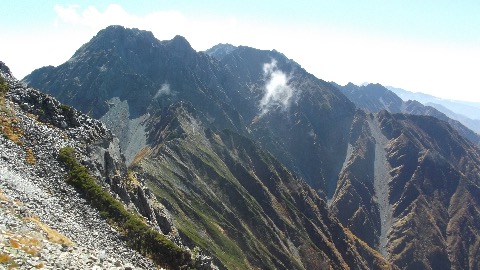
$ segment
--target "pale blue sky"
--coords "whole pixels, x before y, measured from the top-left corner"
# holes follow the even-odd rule
[[[448,98],[480,101],[478,78],[480,58],[480,1],[434,1],[428,0],[406,1],[249,1],[51,1],[17,1],[4,1],[0,13],[0,59],[10,66],[15,76],[21,78],[36,68],[46,65],[57,65],[66,61],[76,50],[100,30],[110,24],[118,24],[152,31],[159,40],[169,39],[178,34],[185,36],[195,50],[204,50],[218,43],[229,43],[267,49],[276,49],[297,62],[319,78],[344,84],[350,81],[358,84],[364,82],[376,82]]]

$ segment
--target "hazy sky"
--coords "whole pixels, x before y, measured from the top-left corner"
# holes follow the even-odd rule
[[[47,65],[58,65],[68,60],[81,45],[87,42],[100,30],[111,24],[117,24],[151,31],[160,40],[170,39],[178,34],[184,36],[198,52],[219,43],[250,46],[261,49],[276,49],[297,62],[309,72],[324,80],[336,82],[343,85],[349,82],[360,84],[364,82],[375,82],[447,98],[480,101],[480,0],[436,0],[394,1],[380,0],[268,1],[186,1],[176,0],[160,1],[64,1],[38,0],[27,1],[3,1],[0,11],[0,59],[10,67],[14,75],[20,79],[35,69]]]

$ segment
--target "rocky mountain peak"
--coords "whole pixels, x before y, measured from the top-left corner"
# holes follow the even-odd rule
[[[171,46],[173,48],[171,49],[182,51],[189,51],[193,50],[193,49],[190,44],[185,37],[184,37],[180,35],[176,35],[172,40],[166,42],[167,46]]]
[[[113,52],[121,57],[128,57],[128,52],[144,52],[149,50],[149,48],[159,46],[159,41],[154,36],[152,32],[148,31],[140,30],[136,28],[125,28],[122,26],[114,25],[106,28],[100,31],[87,43],[78,49],[70,60],[71,61],[79,60],[78,58],[88,54],[109,53]]]
[[[205,53],[219,60],[224,59],[222,58],[229,54],[237,48],[236,46],[226,43],[220,43],[205,51]]]

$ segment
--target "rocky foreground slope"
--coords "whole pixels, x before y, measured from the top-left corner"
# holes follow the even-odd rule
[[[186,254],[192,254],[182,243],[168,213],[152,196],[139,179],[135,183],[128,178],[123,156],[120,152],[117,139],[98,121],[90,118],[67,106],[61,104],[53,98],[30,88],[26,88],[11,75],[7,66],[0,62],[0,77],[2,81],[2,89],[0,104],[0,195],[0,259],[2,266],[29,269],[33,267],[51,269],[155,269],[158,265],[126,244],[125,237],[120,227],[108,223],[84,198],[81,193],[66,182],[66,171],[64,165],[57,158],[60,149],[68,146],[75,148],[77,157],[103,187],[133,212],[143,215],[146,223],[186,250]],[[187,265],[199,267],[215,268],[206,257],[197,254],[196,262],[183,261]],[[169,265],[175,268],[180,266]]]

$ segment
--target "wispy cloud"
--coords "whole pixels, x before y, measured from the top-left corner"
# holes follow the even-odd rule
[[[265,63],[263,67],[264,76],[266,81],[265,83],[264,90],[265,92],[263,97],[260,102],[260,106],[261,114],[262,115],[268,112],[272,109],[279,108],[283,110],[288,109],[291,103],[292,99],[294,95],[294,88],[289,85],[290,76],[288,76],[277,67],[277,62],[274,58],[270,63]]]
[[[168,95],[172,94],[170,87],[171,86],[167,83],[163,83],[161,87],[157,92],[154,97],[154,99],[155,99],[163,95]]]

